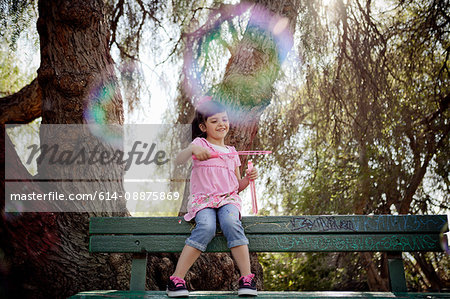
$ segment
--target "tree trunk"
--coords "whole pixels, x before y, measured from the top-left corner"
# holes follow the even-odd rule
[[[430,285],[430,288],[424,291],[429,291],[440,292],[445,285],[443,281],[436,272],[434,268],[431,263],[427,261],[424,255],[424,253],[414,252],[416,253],[413,253],[414,258],[420,266],[421,269]]]
[[[37,26],[40,37],[41,55],[41,65],[38,72],[38,81],[42,91],[42,124],[81,124],[86,122],[84,117],[93,102],[104,112],[104,123],[123,124],[122,98],[116,87],[118,86],[108,45],[108,29],[104,19],[103,0],[81,1],[49,1],[41,0],[39,4],[39,17]],[[109,216],[114,213],[100,212],[96,213],[26,213],[15,215],[6,214],[3,219],[2,231],[5,235],[5,264],[9,266],[8,273],[8,293],[15,297],[32,298],[65,298],[82,290],[105,289],[127,289],[129,284],[129,255],[119,254],[89,254],[88,249],[88,218],[93,215]],[[62,180],[56,184],[59,191],[72,183],[64,174],[75,173],[77,178],[84,178],[77,165],[46,167],[38,164],[38,177]],[[120,182],[124,171],[119,167],[110,167],[108,171],[108,178],[96,180],[94,187],[88,183],[73,184],[71,192],[82,193],[96,188],[105,187],[120,191],[124,189]],[[62,130],[56,135],[48,135],[49,131],[41,126],[40,135],[41,145],[50,142],[67,145],[66,141],[79,137],[69,130]],[[111,95],[106,102],[98,98],[95,88],[103,89],[113,86]],[[124,202],[119,202],[117,209],[123,211],[113,215],[128,215]],[[22,178],[31,178],[19,163],[16,167],[22,174]],[[99,178],[103,178],[102,168],[95,169]],[[30,187],[34,189],[34,182],[23,182]],[[23,117],[24,120],[36,117],[30,114]],[[7,139],[5,146],[12,146]]]

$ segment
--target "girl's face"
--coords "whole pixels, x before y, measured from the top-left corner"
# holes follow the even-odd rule
[[[229,130],[229,122],[227,112],[221,112],[208,117],[206,121],[199,126],[202,132],[206,132],[207,139],[211,139],[216,140],[223,142],[223,140],[227,134]]]

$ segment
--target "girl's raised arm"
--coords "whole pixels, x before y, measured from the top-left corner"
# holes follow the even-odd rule
[[[183,164],[187,162],[192,156],[193,155],[195,155],[197,159],[201,161],[206,160],[210,158],[210,154],[208,150],[205,148],[191,143],[190,145],[179,153],[176,158],[175,161],[176,164]]]

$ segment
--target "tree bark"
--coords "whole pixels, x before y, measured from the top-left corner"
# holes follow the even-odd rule
[[[0,99],[0,124],[4,124],[9,123],[13,124],[24,123],[28,123],[41,116],[42,92],[37,79],[34,79],[31,83],[24,87],[16,93]]]

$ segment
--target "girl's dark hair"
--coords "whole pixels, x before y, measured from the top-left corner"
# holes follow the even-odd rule
[[[218,113],[226,112],[225,106],[214,100],[210,100],[202,103],[200,105],[196,110],[194,119],[192,122],[192,140],[198,137],[206,138],[206,134],[200,130],[199,125],[206,122],[209,117]]]

